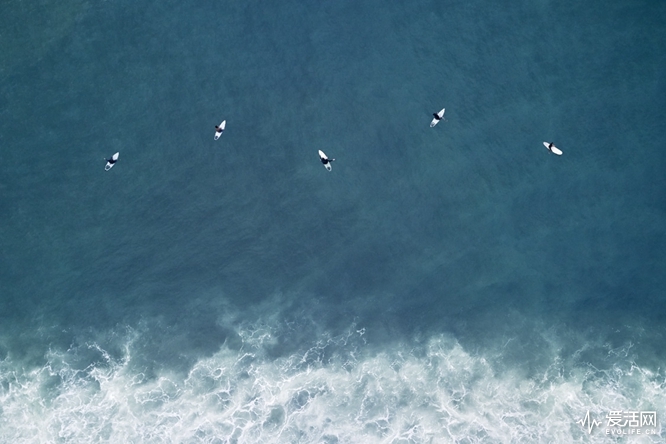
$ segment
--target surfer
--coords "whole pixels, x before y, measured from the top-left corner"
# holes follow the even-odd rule
[[[215,126],[215,133],[214,140],[218,140],[224,131],[226,126],[226,120],[225,120],[220,123],[220,124]]]
[[[548,142],[543,142],[543,145],[552,153],[558,155],[562,155],[562,151],[553,144],[554,143]]]
[[[116,152],[111,158],[107,159],[105,159],[107,163],[106,163],[105,167],[105,171],[109,171],[112,168],[119,158],[119,152]]]
[[[430,124],[431,128],[437,125],[441,120],[445,120],[444,117],[445,110],[444,108],[437,113],[433,113],[433,118]]]
[[[331,164],[336,159],[329,159],[326,155],[322,150],[318,151],[320,159],[325,168],[329,171],[332,169]]]

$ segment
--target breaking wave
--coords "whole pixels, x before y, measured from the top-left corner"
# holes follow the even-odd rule
[[[666,404],[665,375],[642,368],[631,362],[631,346],[607,352],[617,362],[607,371],[581,364],[573,365],[555,354],[543,375],[527,377],[519,369],[503,368],[496,363],[496,357],[468,351],[453,337],[442,334],[376,348],[366,341],[366,330],[353,325],[339,335],[320,333],[294,346],[284,347],[303,330],[283,320],[265,324],[237,324],[233,340],[226,340],[216,353],[199,359],[186,372],[172,371],[163,366],[151,372],[136,358],[144,333],[139,329],[111,335],[118,342],[105,348],[95,341],[48,352],[44,365],[26,370],[8,356],[0,364],[0,441],[16,443],[30,442],[271,443],[431,443],[446,442],[469,443],[606,442],[625,438],[607,436],[602,428],[591,431],[579,423],[586,413],[602,419],[610,410],[653,410]],[[641,442],[659,442],[664,438],[659,424],[656,435],[636,437]]]

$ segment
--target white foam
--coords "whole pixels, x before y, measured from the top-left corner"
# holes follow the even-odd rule
[[[238,328],[243,343],[239,350],[224,345],[215,355],[199,360],[185,376],[164,370],[152,379],[132,369],[134,343],[142,338],[134,332],[127,338],[124,355],[116,360],[94,342],[81,347],[99,352],[99,361],[80,371],[70,364],[80,349],[49,352],[47,365],[36,369],[22,369],[8,358],[1,362],[0,397],[0,442],[67,442],[262,443],[266,442],[389,443],[454,442],[466,443],[609,442],[601,428],[590,434],[578,422],[588,410],[600,420],[612,409],[635,410],[657,410],[666,404],[665,375],[640,368],[622,355],[612,370],[600,371],[590,367],[567,367],[557,356],[543,376],[527,379],[519,369],[498,372],[486,357],[467,352],[455,339],[444,335],[432,337],[421,346],[416,342],[391,345],[378,352],[363,342],[364,330],[351,329],[343,335],[314,338],[309,346],[273,360],[269,351],[277,345],[277,328],[264,326]],[[659,425],[658,436],[632,437],[632,442],[657,442],[663,439]]]

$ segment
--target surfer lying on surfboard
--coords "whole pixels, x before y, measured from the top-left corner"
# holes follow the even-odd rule
[[[445,111],[445,109],[443,109],[438,112],[439,113],[433,113],[433,119],[431,122],[430,126],[431,128],[433,127],[442,120],[446,120],[443,118]]]
[[[329,159],[323,151],[319,150],[319,153],[320,159],[322,163],[328,171],[331,171],[331,162],[335,161],[335,159]]]
[[[119,152],[117,152],[109,159],[104,159],[108,162],[107,163],[105,166],[105,171],[106,171],[110,170],[117,161],[119,157]]]
[[[543,142],[543,145],[551,152],[557,155],[562,155],[562,151],[555,146],[554,145],[553,143],[545,142]]]
[[[226,126],[226,120],[223,120],[220,125],[216,125],[215,128],[215,134],[214,139],[217,141],[224,131]]]

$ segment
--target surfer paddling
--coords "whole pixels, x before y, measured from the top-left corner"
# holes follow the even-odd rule
[[[318,152],[319,152],[320,159],[325,168],[329,171],[332,171],[331,162],[335,161],[335,159],[329,159],[323,151],[319,150]]]

